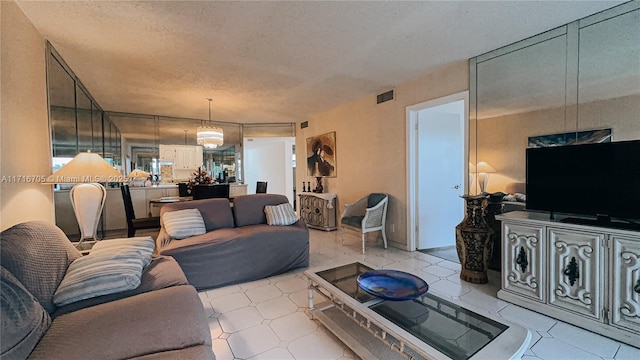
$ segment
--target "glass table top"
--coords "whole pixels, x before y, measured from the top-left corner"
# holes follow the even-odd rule
[[[373,269],[360,263],[354,263],[335,268],[318,272],[316,274],[345,293],[362,303],[372,302],[372,304],[363,304],[372,310],[411,334],[454,360],[464,360],[468,359],[507,329],[507,325],[502,324],[436,296],[428,293],[414,300],[400,301],[388,301],[376,298],[359,288],[356,280],[359,275]]]
[[[357,283],[357,277],[361,274],[365,273],[374,269],[359,263],[354,263],[334,268],[319,272],[316,274],[348,295],[362,303],[364,303],[376,299],[373,295],[371,295],[360,288]]]

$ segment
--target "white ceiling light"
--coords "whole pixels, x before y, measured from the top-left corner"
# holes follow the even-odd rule
[[[223,145],[224,141],[223,132],[222,128],[211,125],[211,98],[206,98],[209,102],[209,121],[208,125],[202,124],[197,129],[197,143],[203,146],[208,149],[214,149],[219,146]]]

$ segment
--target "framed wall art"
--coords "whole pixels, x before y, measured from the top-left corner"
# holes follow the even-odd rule
[[[311,137],[306,139],[307,147],[307,175],[315,177],[337,177],[337,169],[336,156],[337,152],[336,147],[336,132],[330,132],[320,135]]]
[[[608,129],[603,129],[573,132],[546,135],[531,137],[528,138],[528,147],[533,148],[553,146],[574,145],[579,144],[612,142],[612,132],[610,128]]]

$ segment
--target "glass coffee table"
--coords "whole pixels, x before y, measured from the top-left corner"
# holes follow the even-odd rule
[[[483,316],[458,303],[427,293],[413,300],[391,301],[373,296],[359,287],[356,280],[358,276],[374,269],[361,263],[353,263],[336,267],[311,269],[304,272],[309,282],[309,316],[319,321],[362,359],[452,359],[456,360],[499,359],[519,359],[527,348],[531,337],[527,329],[488,315]],[[324,297],[322,303],[315,303],[314,295],[317,291]]]

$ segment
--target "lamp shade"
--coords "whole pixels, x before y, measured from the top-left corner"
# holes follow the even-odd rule
[[[486,162],[482,161],[477,163],[477,171],[480,173],[493,173],[497,171],[490,165]]]
[[[151,174],[147,172],[142,170],[136,169],[132,170],[127,177],[130,178],[145,178],[145,179]]]
[[[98,154],[88,151],[77,154],[72,160],[50,176],[49,177],[47,183],[54,183],[61,184],[65,183],[74,184],[78,183],[111,182],[122,182],[127,181],[123,176]]]
[[[476,166],[473,163],[469,162],[468,165],[468,171],[471,173],[475,173],[477,169],[476,170]]]

